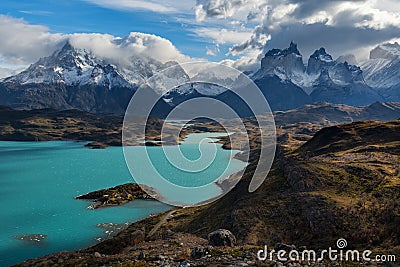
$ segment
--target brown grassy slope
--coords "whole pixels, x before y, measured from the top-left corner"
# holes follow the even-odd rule
[[[7,141],[36,141],[59,140],[94,140],[98,141],[107,140],[108,144],[117,145],[120,143],[120,137],[122,121],[122,117],[95,115],[81,111],[75,110],[58,111],[49,109],[27,111],[19,110],[14,110],[4,107],[0,107],[0,140]]]
[[[210,232],[219,228],[227,228],[235,233],[241,243],[260,244],[282,242],[311,246],[332,246],[339,237],[345,237],[352,246],[377,246],[385,248],[392,248],[400,245],[400,232],[398,228],[400,224],[400,172],[399,167],[400,121],[384,123],[366,121],[320,130],[315,137],[300,148],[290,150],[286,147],[278,152],[273,169],[260,189],[251,194],[247,192],[247,185],[250,178],[250,171],[255,165],[250,165],[245,177],[235,189],[219,201],[203,208],[197,208],[195,212],[183,210],[178,212],[168,226],[176,230],[194,233],[204,237]]]
[[[236,235],[240,244],[271,245],[280,242],[315,248],[335,246],[337,238],[346,238],[350,248],[382,250],[399,252],[400,240],[400,195],[399,144],[395,137],[400,131],[400,121],[381,123],[367,121],[334,127],[338,133],[345,131],[353,134],[345,139],[333,136],[332,130],[326,129],[319,131],[314,138],[299,148],[280,144],[273,168],[263,185],[254,193],[247,193],[247,187],[256,162],[252,162],[248,167],[245,176],[233,190],[217,202],[202,207],[181,209],[160,229],[159,234],[169,229],[179,232],[188,232],[202,237],[219,228],[229,229]],[[130,232],[143,227],[150,229],[159,219],[151,218],[134,224],[114,238],[86,250],[90,252],[98,251],[108,254],[121,253],[129,242]],[[292,136],[280,139],[296,144],[296,133]],[[320,147],[327,148],[331,144],[335,149],[322,151]],[[337,146],[335,142],[341,142],[341,147]],[[313,154],[313,149],[319,153]]]
[[[398,154],[400,148],[398,144],[400,141],[400,121],[396,121],[384,123],[373,121],[362,121],[351,124],[329,127],[323,129],[317,133],[315,135],[310,141],[303,145],[299,151],[303,153],[312,153],[313,155],[331,153],[357,148],[358,147],[373,151],[385,148],[390,148],[389,152]],[[393,145],[388,144],[393,142]],[[379,145],[384,143],[384,146]],[[365,146],[370,145],[370,148]]]
[[[94,141],[93,147],[120,146],[121,144],[123,117],[106,115],[92,114],[78,110],[72,110],[58,111],[50,109],[32,110],[28,111],[24,110],[15,110],[5,107],[0,107],[0,141],[39,141],[62,140],[75,140]],[[150,117],[146,126],[146,133],[147,139],[151,140],[159,137],[163,122],[159,119]],[[143,134],[140,136],[136,135],[132,136],[133,144],[138,145],[136,141],[145,139]],[[126,133],[134,132],[135,129],[131,129]],[[165,127],[173,127],[169,125]]]

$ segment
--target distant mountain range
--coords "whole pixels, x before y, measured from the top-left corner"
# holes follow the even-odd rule
[[[273,110],[285,110],[298,107],[307,104],[315,102],[327,102],[339,104],[358,105],[366,105],[378,101],[399,101],[399,98],[384,96],[381,89],[377,87],[372,87],[370,79],[365,79],[362,68],[348,63],[347,60],[354,62],[354,56],[349,55],[335,60],[328,54],[324,48],[320,48],[313,53],[308,60],[307,66],[303,62],[303,58],[297,48],[297,44],[291,43],[289,48],[283,50],[275,49],[268,51],[262,60],[260,70],[254,74],[253,79],[270,101]],[[398,68],[390,71],[399,75]],[[387,45],[381,45],[379,49],[386,49]],[[374,77],[370,73],[367,77]],[[371,64],[369,60],[366,64]]]
[[[182,86],[164,96],[164,100],[160,109],[161,117],[176,105],[188,99],[206,95],[236,106],[236,111],[242,116],[250,116],[248,108],[237,106],[244,104],[233,94],[218,86],[211,84],[197,84],[189,83],[189,75],[175,62],[164,63],[137,55],[132,55],[128,65],[124,65],[98,58],[89,51],[72,46],[68,41],[63,48],[55,52],[50,56],[41,59],[19,74],[0,80],[0,105],[23,109],[53,108],[61,110],[75,108],[95,113],[123,114],[130,99],[140,85],[155,73],[171,66],[176,66],[169,71],[164,72],[162,79],[167,81],[172,79]],[[395,102],[400,101],[400,44],[382,44],[371,51],[369,60],[357,67],[354,55],[342,56],[335,60],[322,48],[315,51],[305,64],[296,44],[292,42],[287,49],[273,49],[267,52],[261,62],[261,68],[251,76],[266,97],[273,110],[286,110],[317,102],[326,102],[351,105],[367,105],[378,101]],[[157,83],[159,92],[165,92],[168,82]],[[218,77],[211,77],[214,81]]]

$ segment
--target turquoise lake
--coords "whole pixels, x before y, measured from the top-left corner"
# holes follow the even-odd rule
[[[156,201],[134,201],[122,206],[105,208],[94,210],[87,209],[90,202],[77,200],[73,197],[92,191],[111,187],[133,181],[125,162],[122,147],[112,147],[100,150],[87,149],[82,146],[86,143],[69,141],[53,141],[51,142],[0,142],[0,199],[2,204],[0,226],[0,267],[20,262],[24,260],[63,250],[74,251],[95,244],[98,237],[105,237],[104,230],[95,226],[100,223],[118,223],[133,222],[149,216],[149,215],[166,211],[172,207]],[[156,165],[160,162],[157,168],[166,170],[177,183],[181,183],[187,186],[207,183],[210,181],[200,181],[200,176],[193,177],[191,173],[179,172],[174,172],[164,161],[158,152],[163,147],[152,147],[151,152]],[[228,150],[222,150],[219,145],[217,152],[217,164],[212,164],[207,170],[207,180],[212,173],[221,173],[221,168],[225,171],[227,163],[232,158],[232,152]],[[199,154],[198,146],[193,143],[196,138],[196,134],[188,139],[192,141],[182,145],[184,155],[196,159]],[[47,238],[35,244],[17,240],[15,236],[23,234],[46,234]],[[235,160],[224,175],[230,174],[244,168],[245,163]],[[219,194],[220,190],[215,184],[209,192],[210,197]],[[141,147],[131,148],[137,151],[137,158],[141,157]],[[135,158],[135,151],[130,155]]]

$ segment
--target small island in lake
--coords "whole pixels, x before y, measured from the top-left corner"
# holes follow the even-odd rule
[[[82,200],[91,200],[93,203],[87,208],[91,209],[95,209],[103,207],[113,206],[117,206],[125,204],[131,201],[136,199],[149,200],[153,200],[157,195],[156,191],[151,188],[146,186],[146,191],[143,190],[144,185],[140,185],[133,183],[126,183],[128,184],[119,185],[112,188],[99,190],[75,197],[75,199]]]

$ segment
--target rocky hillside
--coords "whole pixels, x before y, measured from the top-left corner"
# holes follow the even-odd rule
[[[248,194],[246,185],[249,180],[245,177],[236,188],[221,200],[209,206],[190,211],[181,210],[167,226],[176,231],[185,231],[204,236],[214,229],[223,228],[230,229],[242,244],[273,244],[280,242],[311,247],[332,245],[340,237],[345,237],[353,247],[371,247],[377,249],[399,249],[400,237],[396,228],[400,221],[398,204],[400,199],[399,191],[400,179],[399,173],[400,121],[382,123],[366,121],[323,129],[301,147],[294,145],[287,146],[286,138],[280,138],[280,148],[274,167],[261,188],[252,194]],[[304,130],[297,140],[297,144],[303,143]],[[251,172],[252,164],[246,169]],[[291,138],[296,139],[295,133]]]
[[[122,124],[123,118],[119,116],[111,116],[87,113],[79,110],[71,110],[59,111],[51,109],[31,110],[32,111],[20,110],[16,110],[6,107],[0,107],[0,141],[37,141],[60,140],[79,140],[94,141],[89,145],[96,148],[101,148],[107,146],[117,146],[121,145],[121,140]],[[363,120],[369,120],[388,121],[400,118],[400,103],[382,103],[378,102],[371,105],[363,107],[354,107],[345,105],[324,103],[310,104],[293,110],[274,112],[275,124],[287,132],[289,128],[298,133],[300,125],[309,125],[314,130],[322,127]],[[159,138],[159,130],[162,124],[161,120],[154,118],[150,118],[148,126],[149,131],[147,140],[151,140]],[[189,127],[187,131],[210,131],[224,130],[211,123],[202,127]],[[248,123],[253,123],[252,119],[247,119]],[[205,121],[197,121],[203,125]],[[173,127],[170,124],[166,127]],[[144,138],[140,137],[137,141]],[[183,134],[187,134],[186,130]]]
[[[395,120],[400,118],[400,103],[393,103],[377,102],[367,106],[357,107],[340,104],[320,103],[306,105],[296,109],[285,111],[278,111],[274,113],[275,121],[277,125],[283,125],[303,123],[305,122],[317,124],[325,126],[347,123],[355,121],[368,120],[386,121]]]

